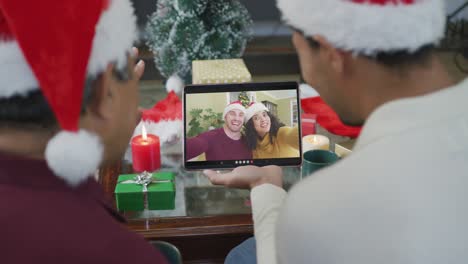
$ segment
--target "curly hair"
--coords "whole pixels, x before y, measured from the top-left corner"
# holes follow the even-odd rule
[[[257,145],[257,140],[259,137],[255,129],[253,121],[253,117],[246,123],[245,128],[245,136],[247,145],[249,149],[254,150],[256,149]],[[279,128],[285,126],[284,124],[280,122],[278,118],[269,112],[267,112],[267,114],[270,118],[270,123],[271,123],[270,127],[269,134],[270,143],[273,144],[275,138],[276,138]]]

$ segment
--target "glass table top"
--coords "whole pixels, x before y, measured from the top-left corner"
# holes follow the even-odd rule
[[[146,210],[138,212],[120,212],[130,220],[172,217],[198,217],[222,215],[230,215],[251,214],[250,194],[249,190],[234,189],[221,186],[213,186],[201,171],[188,171],[183,168],[182,144],[180,140],[178,142],[161,145],[161,171],[169,171],[175,173],[176,196],[174,210]],[[156,102],[166,97],[167,93],[160,81],[148,81],[140,83],[140,106],[144,108],[151,108]],[[284,167],[283,172],[284,189],[288,190],[295,184],[301,180],[301,172],[300,167]],[[347,140],[348,138],[332,135],[318,125],[317,126],[317,134],[322,134],[328,136],[330,140],[330,150],[334,151],[334,143]],[[132,173],[131,159],[131,153],[130,148],[128,148],[121,166],[121,173],[125,174]],[[299,76],[268,76],[263,79],[258,77],[253,81],[299,80]]]
[[[160,217],[195,217],[221,215],[251,214],[250,194],[250,190],[235,189],[222,186],[213,186],[201,171],[188,171],[183,168],[182,153],[181,154],[182,147],[180,142],[173,144],[161,145],[161,167],[160,171],[175,172],[175,183],[176,189],[175,210],[147,210],[136,212],[121,212],[129,219],[144,219]],[[287,167],[283,169],[284,179],[284,188],[287,190],[301,179],[300,167]],[[121,167],[122,173],[132,173],[131,160],[131,151],[128,149]]]

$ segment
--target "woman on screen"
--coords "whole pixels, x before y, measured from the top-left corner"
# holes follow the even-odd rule
[[[253,102],[246,111],[245,122],[246,122],[245,129],[247,144],[248,147],[252,150],[254,159],[287,158],[296,157],[300,157],[299,148],[299,134],[298,127],[289,127],[280,122],[277,117],[270,113],[266,106],[263,103]]]

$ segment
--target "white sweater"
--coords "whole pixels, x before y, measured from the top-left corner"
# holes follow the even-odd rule
[[[284,190],[272,185],[262,185],[253,189],[251,193],[258,260],[259,264],[292,263],[333,264],[393,264],[468,263],[468,80],[455,86],[426,96],[394,101],[381,106],[370,117],[365,125],[352,154],[341,161],[308,177],[294,187],[287,196]]]

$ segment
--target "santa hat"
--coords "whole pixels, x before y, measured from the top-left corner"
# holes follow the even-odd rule
[[[0,98],[4,99],[19,95],[26,95],[30,92],[40,89],[54,114],[62,130],[48,142],[45,154],[48,165],[53,172],[71,185],[77,185],[95,172],[101,162],[104,149],[98,136],[88,131],[78,129],[86,76],[96,76],[104,71],[110,62],[116,63],[117,69],[127,66],[127,56],[136,37],[136,20],[129,0],[86,0],[74,1],[52,0],[31,1],[11,0],[0,0]]]
[[[338,48],[366,55],[374,55],[378,52],[401,50],[415,51],[425,45],[438,43],[444,34],[446,20],[443,0],[277,0],[278,7],[281,11],[285,22],[300,30],[307,36],[323,35],[332,45]]]
[[[223,112],[223,117],[224,119],[226,115],[229,111],[236,110],[241,110],[244,114],[246,110],[245,108],[240,101],[236,101],[232,102],[226,106]]]
[[[142,131],[142,126],[144,126],[149,134],[157,135],[162,143],[174,142],[181,137],[183,127],[182,116],[182,103],[174,91],[170,91],[165,99],[158,102],[150,109],[145,109],[142,113],[142,118],[138,125],[134,130],[133,137],[141,135]]]
[[[269,112],[268,108],[262,103],[256,102],[252,102],[246,110],[246,114],[245,123],[246,123],[257,113],[263,111]]]

